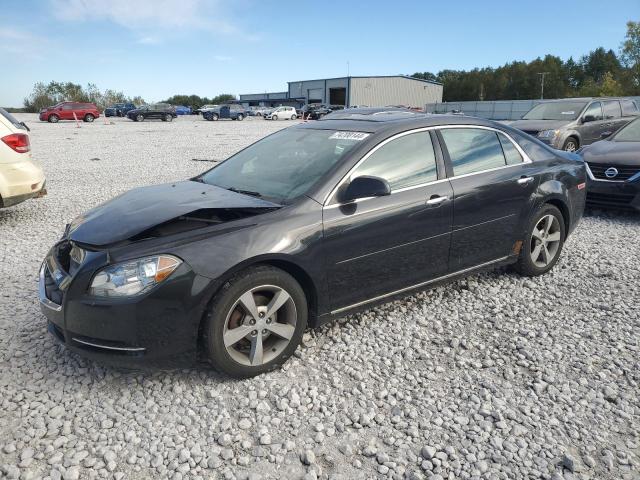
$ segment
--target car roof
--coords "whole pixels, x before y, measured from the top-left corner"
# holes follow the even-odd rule
[[[363,110],[371,111],[376,109],[342,109],[339,114],[328,115],[321,120],[309,121],[301,124],[296,128],[320,129],[354,131],[377,133],[401,131],[417,128],[447,125],[474,125],[496,127],[505,130],[511,130],[503,124],[477,117],[441,114],[429,114],[399,109],[373,112],[363,112]]]

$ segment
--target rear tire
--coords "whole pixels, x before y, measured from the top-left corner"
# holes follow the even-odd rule
[[[529,226],[520,252],[520,256],[515,266],[516,271],[525,276],[536,276],[544,274],[551,270],[558,261],[561,254],[566,235],[564,219],[562,214],[558,208],[549,204],[543,204],[533,216]]]
[[[237,116],[237,120],[240,121],[242,121],[244,117],[242,114],[238,114]]]
[[[575,152],[579,147],[579,143],[578,142],[575,138],[571,137],[565,141],[565,142],[562,148],[565,151],[571,152]]]
[[[167,114],[166,116],[165,114],[165,118],[164,116],[165,121],[170,122],[173,120],[173,116],[169,114]]]
[[[291,120],[295,120],[297,119],[297,115],[292,115],[291,118]]]
[[[203,337],[205,348],[211,362],[216,369],[233,377],[240,378],[252,377],[278,368],[293,354],[300,342],[307,324],[308,308],[306,297],[302,288],[292,276],[282,270],[268,266],[260,266],[250,268],[239,273],[227,282],[214,298],[208,310]],[[249,313],[252,309],[254,314]]]
[[[86,114],[84,118],[83,117],[84,122],[90,123],[94,121],[95,117],[91,114]]]
[[[48,122],[51,123],[58,123],[59,119],[59,117],[57,115],[53,114],[48,117]]]

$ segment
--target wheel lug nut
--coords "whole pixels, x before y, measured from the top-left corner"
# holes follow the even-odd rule
[[[251,319],[249,323],[252,325],[254,325],[256,323],[255,319]]]
[[[267,324],[270,324],[272,322],[271,318],[268,318],[266,321]]]
[[[255,336],[259,333],[258,332],[257,330],[253,330],[251,334],[253,335],[251,336]]]
[[[266,334],[267,332],[266,328],[265,330],[264,328],[262,331],[262,334]]]
[[[265,314],[263,313],[265,312],[260,312],[259,315],[260,318],[263,318]]]

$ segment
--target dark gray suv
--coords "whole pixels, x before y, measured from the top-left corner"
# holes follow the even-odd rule
[[[580,147],[602,139],[612,134],[639,115],[638,108],[634,100],[627,98],[576,98],[570,99],[553,100],[536,105],[519,120],[509,124],[513,127],[517,128],[535,137],[554,148],[570,151],[575,151]]]

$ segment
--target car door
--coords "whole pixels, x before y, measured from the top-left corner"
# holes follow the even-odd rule
[[[448,258],[452,217],[452,189],[444,174],[444,165],[438,150],[434,149],[430,132],[424,130],[400,134],[384,141],[365,155],[330,198],[323,209],[324,247],[329,291],[333,310],[337,310],[447,274]],[[365,175],[381,177],[390,183],[391,195],[362,199],[347,203],[340,203],[339,193],[352,179]]]
[[[606,127],[600,135],[601,138],[607,137],[614,133],[627,123],[627,119],[622,118],[622,111],[619,100],[609,100],[607,101],[603,101],[603,115],[605,123],[604,127]]]
[[[599,101],[595,102],[592,102],[585,110],[581,118],[582,124],[577,128],[580,133],[582,140],[582,145],[590,144],[601,139],[601,135],[608,128],[604,125],[608,124],[604,120],[602,110],[602,103]]]
[[[66,103],[62,105],[60,112],[60,119],[63,120],[74,120],[74,115],[73,117],[74,109],[74,104],[70,103]]]
[[[475,126],[454,126],[439,128],[438,133],[453,191],[453,218],[449,266],[454,272],[502,259],[519,249],[518,241],[523,217],[528,217],[529,202],[539,183],[539,173],[520,148],[505,133],[492,128]]]

